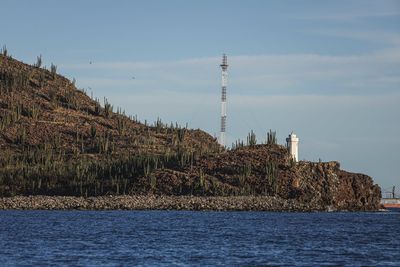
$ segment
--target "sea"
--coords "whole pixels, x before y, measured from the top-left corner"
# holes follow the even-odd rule
[[[365,212],[330,213],[326,212],[306,213],[262,212],[139,211],[0,211],[0,266],[7,266],[400,266],[400,213],[382,212],[369,213]]]

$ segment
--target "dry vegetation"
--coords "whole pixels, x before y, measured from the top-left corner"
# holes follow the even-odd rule
[[[81,90],[76,89],[75,83],[56,73],[56,66],[52,64],[51,71],[41,67],[41,56],[33,66],[25,64],[11,58],[3,51],[0,60],[0,141],[1,156],[0,161],[0,195],[31,194],[57,194],[90,195],[113,193],[117,194],[147,190],[146,184],[136,184],[139,177],[146,176],[155,169],[171,166],[183,166],[203,155],[218,152],[221,148],[211,136],[200,130],[190,130],[175,124],[165,124],[159,120],[150,125],[141,123],[134,117],[128,117],[118,107],[115,113],[113,107],[105,98],[102,106],[98,99],[91,99]]]
[[[191,130],[176,124],[165,124],[159,119],[151,125],[141,123],[134,117],[128,117],[119,108],[115,109],[105,98],[101,105],[99,99],[92,99],[75,87],[75,83],[56,73],[58,68],[52,64],[50,70],[42,67],[41,55],[35,64],[27,65],[11,58],[3,47],[0,62],[0,196],[29,195],[55,195],[82,196],[155,194],[164,195],[231,196],[259,195],[291,199],[314,206],[350,209],[375,209],[379,206],[380,190],[368,176],[341,171],[337,162],[322,163],[302,162],[296,164],[291,158],[286,148],[277,144],[275,132],[269,131],[264,145],[257,145],[256,135],[251,131],[245,144],[238,140],[229,151],[223,150],[211,136],[200,130]]]

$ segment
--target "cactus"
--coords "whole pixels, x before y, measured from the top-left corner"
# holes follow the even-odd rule
[[[256,145],[257,143],[256,136],[254,132],[253,131],[252,129],[251,131],[248,135],[247,140],[247,145],[251,147]]]
[[[271,128],[268,133],[267,131],[267,143],[268,145],[277,144],[276,131],[272,131]]]
[[[94,112],[98,117],[101,113],[101,106],[98,98],[95,99],[95,105]]]
[[[160,118],[157,118],[157,120],[154,124],[154,126],[156,129],[156,133],[160,133],[162,128],[164,127],[162,122]]]
[[[39,55],[37,58],[36,63],[32,66],[39,68],[42,66],[42,55]]]
[[[51,73],[53,77],[54,80],[56,77],[57,70],[57,66],[52,63],[51,64],[51,68],[50,66]]]
[[[154,192],[156,190],[157,180],[157,179],[155,175],[151,175],[150,178],[150,186],[152,191]]]
[[[277,163],[273,161],[268,161],[270,162],[266,162],[265,169],[264,169],[269,188],[270,188],[270,192],[274,195],[276,195],[278,192],[278,167]]]
[[[107,118],[109,118],[111,114],[113,111],[113,107],[108,101],[105,97],[104,100],[104,116]]]
[[[8,55],[8,51],[6,45],[4,45],[1,51],[4,57],[7,57]]]
[[[183,141],[185,136],[186,130],[185,128],[178,128],[177,131],[177,133],[178,140],[181,144]]]
[[[16,141],[17,144],[23,144],[21,145],[25,144],[27,138],[26,133],[26,131],[24,127],[22,127],[18,129]]]
[[[236,143],[232,143],[232,150],[234,150],[241,147],[244,147],[244,142],[241,140],[239,139],[234,142]]]
[[[117,119],[117,129],[120,135],[124,135],[127,127],[127,124],[125,118],[119,116]]]
[[[39,117],[40,113],[40,108],[35,104],[33,104],[33,105],[29,107],[25,107],[22,105],[21,104],[22,114],[23,114],[35,120]]]
[[[95,148],[96,152],[100,154],[104,154],[111,153],[112,151],[113,146],[112,145],[111,134],[108,132],[105,133],[105,134],[97,136],[95,144]]]
[[[252,167],[251,163],[246,163],[242,168],[242,175],[246,178],[250,177],[252,173]]]

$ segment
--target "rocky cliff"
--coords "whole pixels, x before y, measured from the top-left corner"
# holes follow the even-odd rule
[[[158,170],[154,174],[157,185],[154,189],[155,193],[164,194],[168,193],[179,194],[216,195],[258,195],[275,196],[285,199],[293,199],[316,209],[333,210],[378,210],[381,195],[379,186],[373,183],[372,177],[362,174],[352,173],[341,170],[339,162],[325,162],[317,163],[301,161],[297,163],[293,162],[285,147],[278,145],[257,145],[250,147],[245,147],[201,158],[192,165],[180,170]]]

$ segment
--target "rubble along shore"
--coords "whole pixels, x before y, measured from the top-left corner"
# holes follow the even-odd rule
[[[316,204],[306,203],[300,203],[294,200],[286,200],[278,197],[268,196],[232,196],[224,197],[172,196],[142,195],[125,195],[123,196],[108,196],[86,197],[60,196],[22,196],[6,197],[0,198],[0,210],[171,210],[238,211],[334,211],[332,208]]]

